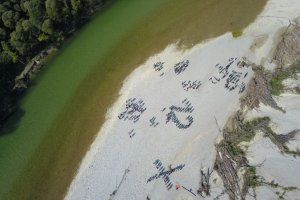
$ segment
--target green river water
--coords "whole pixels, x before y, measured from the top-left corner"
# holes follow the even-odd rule
[[[119,0],[114,2],[102,11],[67,43],[63,49],[52,59],[31,86],[26,95],[20,103],[20,109],[9,121],[0,135],[0,200],[32,200],[36,199],[51,200],[62,199],[68,187],[78,168],[80,162],[104,120],[104,115],[107,109],[115,99],[125,77],[135,68],[150,56],[162,50],[167,45],[178,41],[186,48],[205,39],[217,36],[227,31],[240,30],[254,20],[265,4],[265,0]]]

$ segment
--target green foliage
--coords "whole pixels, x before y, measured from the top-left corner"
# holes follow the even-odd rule
[[[285,145],[284,146],[284,153],[291,155],[294,157],[300,157],[300,152],[299,151],[295,151],[291,150]]]
[[[235,156],[245,156],[245,152],[237,145],[239,144],[230,144],[230,150],[234,157]]]
[[[0,38],[5,38],[6,36],[6,30],[4,28],[0,28]]]
[[[28,20],[23,20],[22,23],[23,30],[27,32],[33,29],[33,27],[30,21]]]
[[[296,151],[290,150],[284,143],[282,144],[281,144],[283,148],[281,148],[281,149],[283,153],[291,155],[295,157],[299,157],[300,155],[300,151]],[[279,136],[268,126],[264,127],[264,128],[266,132],[266,133],[270,135],[276,139]]]
[[[2,17],[2,21],[4,25],[6,28],[13,29],[14,25],[14,12],[10,10],[11,11],[6,11],[2,14],[1,19]]]
[[[3,64],[7,64],[13,61],[12,60],[12,59],[10,55],[6,52],[2,50],[0,53],[0,59]],[[2,73],[1,75],[3,76]]]
[[[256,118],[250,121],[242,122],[239,127],[239,128],[232,131],[227,135],[230,137],[228,137],[226,142],[229,148],[229,150],[234,157],[242,157],[246,155],[245,151],[240,147],[240,143],[243,142],[248,142],[252,140],[254,138],[256,130],[260,127],[265,124],[268,125],[269,121],[270,123],[270,118],[268,117],[262,117],[260,118]]]
[[[235,137],[228,137],[226,142],[229,145],[231,154],[235,157],[241,157],[245,156],[245,152],[239,146],[241,142],[248,141],[252,140],[257,130],[263,130],[272,141],[271,137],[276,139],[278,135],[270,128],[269,124],[271,120],[269,117],[263,117],[259,118],[256,118],[250,121],[242,122],[239,127],[239,128],[229,133]],[[276,193],[279,199],[283,199],[287,192],[293,191],[299,189],[296,187],[288,187],[282,186],[274,182],[275,181],[269,182],[265,182],[263,177],[257,175],[256,171],[256,167],[252,166],[246,166],[243,174],[244,188],[252,188],[254,189],[264,184],[268,185],[275,189],[280,189],[281,192],[277,191]],[[287,146],[283,144],[283,153],[290,154],[294,156],[300,156],[300,151],[291,151]]]
[[[261,181],[259,180],[259,176],[256,175],[256,168],[252,166],[250,166],[246,168],[244,173],[243,176],[244,183],[248,186],[252,188],[255,188],[261,185]]]
[[[282,81],[288,77],[280,76],[275,76],[277,77],[273,77],[270,81],[271,89],[271,94],[278,96],[282,93],[284,89],[284,85],[283,85]]]
[[[30,0],[29,5],[28,3],[27,9],[29,17],[30,22],[38,28],[41,28],[42,23],[45,12],[43,2],[39,0]]]
[[[79,0],[71,0],[71,6],[74,14],[75,13],[76,14],[81,7],[81,1]]]
[[[279,184],[274,182],[274,181],[270,182],[264,182],[264,184],[268,185],[274,189],[278,190],[274,193],[278,196],[278,199],[284,199],[285,194],[292,191],[298,190],[298,188],[294,186],[285,186],[279,185]]]
[[[6,7],[4,5],[0,4],[0,15],[1,15],[6,11],[7,11]]]
[[[300,72],[300,64],[296,64],[289,67],[281,69],[276,70],[269,82],[271,87],[271,94],[278,96],[283,92],[285,88],[283,84],[283,81],[289,78],[291,78],[295,77],[296,74]]]
[[[49,37],[49,36],[43,33],[38,36],[38,41],[43,42],[43,41],[47,41]]]
[[[243,33],[242,31],[233,31],[232,34],[233,37],[236,38],[240,37]]]
[[[52,23],[50,19],[46,19],[43,23],[42,26],[42,30],[43,32],[49,34],[50,36],[53,32]]]
[[[2,41],[1,43],[3,51],[4,52],[9,56],[10,56],[10,57],[14,63],[17,62],[18,57],[17,57],[16,53],[15,53],[11,51],[6,43]]]
[[[62,42],[62,39],[72,30],[76,29],[78,25],[82,24],[87,17],[89,17],[90,10],[97,4],[101,4],[104,0],[2,0],[0,4],[0,42],[5,42],[7,48],[5,53],[1,52],[1,57],[6,57],[8,55],[13,58],[10,62],[15,62],[18,60],[30,60],[31,57],[43,49],[47,44],[55,42]],[[1,59],[0,64],[7,63],[9,59]],[[16,59],[18,57],[21,59]]]
[[[51,19],[52,19],[52,20],[57,18],[58,17],[58,13],[57,2],[56,0],[46,0],[45,4],[46,12],[47,16]]]
[[[268,117],[259,117],[261,118],[256,118],[250,121],[248,121],[241,123],[239,129],[235,130],[231,135],[232,135],[232,138],[231,139],[234,144],[238,144],[242,142],[248,142],[252,140],[253,139],[255,135],[255,131],[264,124],[268,124],[270,122],[270,118]]]
[[[270,117],[266,116],[265,117],[261,117],[253,119],[252,121],[246,123],[250,123],[252,128],[257,126],[263,123],[267,123],[271,121]]]

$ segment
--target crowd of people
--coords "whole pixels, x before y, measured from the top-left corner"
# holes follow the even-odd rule
[[[132,130],[128,132],[130,138],[134,137],[136,133],[134,129],[132,129]]]
[[[186,129],[190,127],[192,125],[193,121],[193,117],[190,115],[187,116],[186,119],[188,122],[187,124],[183,124],[177,117],[175,112],[182,113],[191,114],[194,110],[193,106],[187,98],[186,98],[181,102],[185,105],[182,107],[173,105],[169,107],[170,112],[169,112],[166,114],[167,118],[166,117],[166,122],[167,124],[170,120],[171,121],[180,129]]]
[[[159,62],[161,61],[154,63],[153,67],[155,71],[161,71],[163,68],[164,62]]]
[[[236,62],[236,66],[240,68],[246,67],[247,69],[249,65],[249,64],[245,63],[247,62],[243,60],[238,60],[238,58],[230,58],[225,66],[218,64],[215,65],[215,66],[218,70],[218,75],[220,76],[213,76],[208,80],[212,82],[210,83],[216,84],[222,80],[222,79],[226,78],[224,87],[228,90],[231,91],[236,90],[234,89],[239,88],[239,93],[242,93],[245,89],[246,85],[244,84],[246,83],[241,80],[246,78],[248,74],[248,72],[245,73],[234,70],[229,70],[229,69],[232,65],[232,64]]]
[[[118,116],[119,119],[122,120],[126,121],[127,120],[133,121],[134,123],[138,122],[142,113],[146,111],[146,109],[144,101],[141,99],[139,100],[135,98],[131,98],[126,101],[125,110],[120,114]]]
[[[162,178],[163,179],[166,186],[169,191],[173,186],[173,184],[169,176],[173,173],[177,171],[178,171],[182,170],[185,166],[185,164],[181,164],[169,170],[165,170],[167,169],[162,165],[162,162],[158,159],[154,161],[153,164],[157,169],[158,171],[159,172],[149,178],[147,181],[147,183],[148,183],[156,179]]]
[[[186,70],[186,69],[189,65],[189,60],[184,60],[186,61],[182,61],[174,65],[174,71],[176,75],[179,75],[181,73]]]
[[[192,82],[191,80],[187,80],[189,81],[184,81],[182,82],[182,86],[184,90],[189,91],[191,89],[195,90],[200,89],[198,88],[202,85],[201,81],[196,80]]]
[[[150,121],[150,127],[153,127],[151,126],[156,127],[159,123],[160,122],[156,122],[156,117],[152,117],[149,121]]]

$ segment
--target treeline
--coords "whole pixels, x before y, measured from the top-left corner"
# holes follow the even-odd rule
[[[58,45],[72,32],[82,25],[93,13],[95,8],[102,6],[105,0],[0,0],[0,128],[2,122],[7,118],[12,111],[14,107],[17,94],[12,91],[14,84],[14,79],[24,68],[27,63],[39,52],[51,44]]]

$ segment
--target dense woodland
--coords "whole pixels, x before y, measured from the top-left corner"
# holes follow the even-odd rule
[[[77,29],[88,20],[95,10],[94,9],[103,5],[106,0],[0,0],[0,126],[15,108],[17,100],[20,95],[13,91],[15,77],[20,73],[31,59],[49,45],[60,45],[70,33]]]

